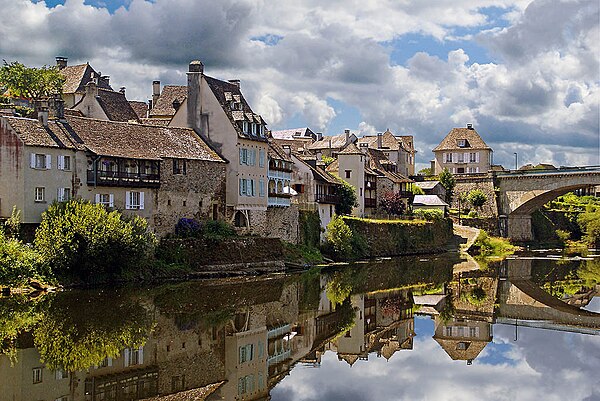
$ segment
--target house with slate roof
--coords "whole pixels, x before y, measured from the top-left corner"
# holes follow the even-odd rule
[[[95,82],[98,88],[110,91],[114,89],[109,85],[109,76],[102,76],[100,72],[96,72],[88,63],[69,66],[67,57],[56,57],[56,63],[60,73],[65,79],[63,86],[63,99],[65,102],[65,108],[71,108],[81,100],[85,94],[86,90],[86,85],[90,82]]]
[[[180,87],[165,87],[160,95],[156,97],[150,112],[150,119],[169,120],[168,125],[172,127],[188,127],[194,130],[224,159],[228,161],[226,172],[226,216],[239,230],[264,236],[268,231],[267,213],[268,199],[267,192],[259,189],[267,189],[268,179],[268,142],[266,124],[260,115],[254,113],[241,92],[239,80],[223,81],[204,74],[204,65],[199,61],[193,61],[189,64],[188,81],[185,91]]]
[[[322,139],[322,134],[318,133],[314,133],[311,129],[307,127],[291,129],[272,131],[271,134],[274,141],[281,146],[289,146],[293,152],[302,153],[307,153],[307,147],[316,141]]]
[[[346,129],[343,134],[332,136],[324,136],[319,140],[307,146],[308,151],[316,156],[320,160],[323,156],[330,157],[336,157],[345,148],[352,143],[356,143],[358,139],[357,136],[348,129]]]
[[[41,111],[37,120],[15,117],[0,117],[0,174],[2,181],[0,188],[0,217],[10,217],[13,206],[22,211],[22,221],[26,224],[40,223],[42,212],[54,201],[64,201],[75,197],[84,199],[146,218],[151,228],[160,235],[172,232],[180,217],[202,219],[223,217],[224,211],[225,185],[224,181],[225,161],[192,130],[187,128],[159,127],[70,116],[49,120],[46,112]]]
[[[72,110],[80,112],[82,116],[98,119],[123,122],[140,122],[137,114],[129,102],[126,98],[124,89],[120,92],[116,92],[100,88],[94,81],[89,81],[85,87],[85,93],[79,102],[72,107]]]
[[[453,128],[436,148],[432,149],[435,156],[433,163],[434,174],[436,175],[442,172],[446,168],[453,174],[487,173],[491,166],[492,160],[492,150],[483,140],[471,124],[467,124],[467,128]]]
[[[388,129],[383,133],[379,133],[376,135],[367,135],[358,139],[358,144],[359,148],[368,147],[366,148],[381,150],[389,161],[396,166],[395,170],[399,173],[407,177],[414,174],[415,155],[416,151],[413,146],[413,136],[395,136]]]

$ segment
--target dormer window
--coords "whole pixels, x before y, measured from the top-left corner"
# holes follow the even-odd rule
[[[232,110],[236,110],[236,103],[235,101],[231,101],[230,104],[230,109]]]
[[[242,130],[244,134],[248,134],[249,130],[248,123],[247,121],[243,121],[242,124]]]
[[[467,147],[468,143],[466,139],[458,139],[457,142],[457,146],[462,148]]]
[[[251,131],[252,129],[251,134],[252,136],[256,136],[257,134],[257,124],[253,123],[251,123]]]
[[[264,137],[264,127],[262,124],[258,126],[259,130],[258,133],[260,137]]]

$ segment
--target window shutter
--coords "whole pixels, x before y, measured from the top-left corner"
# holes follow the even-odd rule
[[[114,194],[109,194],[109,207],[114,207]]]
[[[255,190],[255,181],[253,178],[251,181],[251,195],[254,196],[256,195]]]
[[[256,150],[254,150],[256,149],[252,150],[252,165],[255,166],[256,164]]]
[[[64,201],[64,188],[58,188],[58,201],[60,202]]]
[[[243,164],[242,159],[243,161],[243,149],[241,148],[239,148],[239,164],[241,165]]]
[[[46,169],[51,169],[52,159],[51,155],[48,155],[47,153],[46,158]]]
[[[456,163],[458,160],[458,153],[453,153],[452,156],[452,162]]]
[[[35,153],[31,153],[30,162],[30,166],[31,168],[35,168],[36,166],[36,155]]]
[[[476,155],[476,161],[478,164],[480,160],[480,156],[479,152],[476,152],[475,157]]]
[[[95,203],[98,204],[100,203],[100,194],[95,194]]]
[[[143,347],[139,347],[138,352],[138,362],[139,364],[143,364],[144,363],[143,352]]]
[[[125,208],[127,209],[131,209],[131,193],[130,191],[126,191],[126,200],[125,198],[126,203]]]
[[[144,192],[140,192],[140,202],[139,209],[142,210],[143,210],[145,206],[144,197]]]
[[[244,194],[243,191],[243,186],[242,182],[243,182],[241,178],[239,180],[239,195],[243,195]]]
[[[130,365],[130,349],[128,348],[126,348],[123,353],[124,353],[124,366],[127,367]]]
[[[57,167],[59,170],[63,170],[64,168],[64,156],[60,155],[58,155],[57,158]]]

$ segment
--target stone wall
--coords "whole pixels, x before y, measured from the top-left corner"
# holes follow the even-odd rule
[[[193,218],[199,221],[216,218],[220,219],[224,218],[225,192],[225,163],[199,160],[186,160],[186,174],[173,174],[173,159],[166,159],[161,165],[161,185],[153,200],[155,205],[156,213],[153,220],[153,227],[159,236],[163,236],[174,231],[175,226],[180,218]]]
[[[183,264],[191,270],[191,276],[195,273],[245,273],[280,271],[284,268],[283,255],[283,246],[280,240],[276,238],[244,237],[246,238],[235,238],[214,242],[194,238],[180,239],[163,239],[160,246],[163,259],[168,263],[176,263]]]
[[[453,196],[451,208],[459,209],[458,196],[461,194],[467,194],[471,191],[477,189],[481,190],[486,196],[487,200],[483,206],[479,209],[474,209],[469,203],[468,207],[472,210],[476,210],[479,215],[485,217],[498,217],[498,208],[493,180],[491,177],[471,176],[467,176],[463,177],[459,176],[455,176],[456,180],[456,185],[453,192]],[[461,209],[464,209],[465,205],[461,203]]]
[[[495,236],[500,236],[498,217],[479,217],[477,218],[461,218],[460,224],[467,226],[476,228],[484,230],[490,235]],[[455,216],[451,216],[453,221],[458,224],[458,218]]]
[[[367,245],[368,257],[392,256],[401,255],[433,253],[444,250],[452,236],[452,221],[447,219],[432,222],[418,221],[409,222],[399,221],[373,221],[362,219],[344,217],[344,220],[354,233],[362,237]]]
[[[299,228],[299,243],[310,246],[318,247],[320,243],[321,231],[321,223],[318,211],[300,210],[298,220]]]
[[[289,207],[269,207],[266,214],[267,222],[265,236],[279,238],[285,241],[297,244],[299,241],[299,212],[297,204],[293,204]]]

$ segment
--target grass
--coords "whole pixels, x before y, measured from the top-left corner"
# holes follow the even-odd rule
[[[395,220],[380,219],[362,218],[350,216],[343,216],[344,220],[352,220],[361,221],[378,224],[393,224],[416,225],[423,225],[427,223],[427,221],[418,219],[411,220],[405,219],[393,219]]]
[[[479,257],[493,260],[501,260],[513,254],[513,253],[520,248],[512,244],[505,238],[495,237],[490,236],[483,230],[481,230],[472,248],[479,249],[478,255]]]
[[[323,257],[321,253],[318,248],[302,244],[298,244],[300,245],[284,242],[284,259],[286,262],[312,265],[324,262],[323,261]]]

